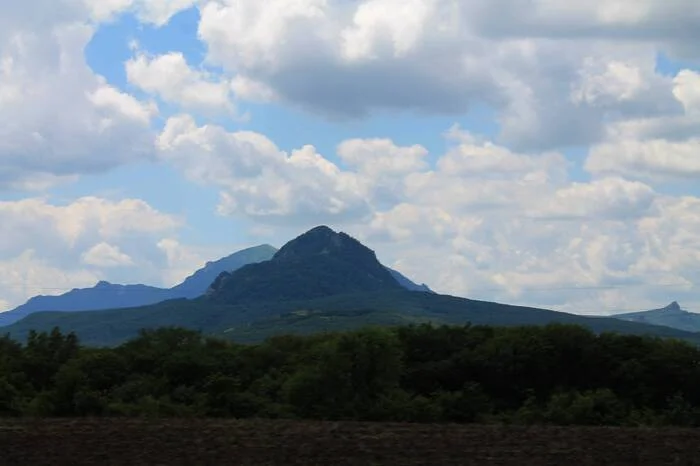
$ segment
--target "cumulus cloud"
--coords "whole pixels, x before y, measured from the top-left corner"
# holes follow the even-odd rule
[[[198,0],[82,0],[79,2],[75,2],[87,8],[91,19],[98,22],[111,20],[118,15],[127,12],[134,13],[142,22],[160,26],[167,24],[171,17],[180,12],[188,9],[199,3]]]
[[[533,217],[540,219],[604,219],[621,221],[643,217],[650,214],[657,195],[651,187],[639,182],[633,182],[617,177],[611,177],[594,180],[588,183],[576,182],[556,191],[552,197],[547,200],[545,204],[532,206]]]
[[[0,119],[3,123],[0,129],[0,189],[36,188],[67,180],[79,174],[100,172],[122,164],[149,158],[153,151],[150,123],[157,110],[152,104],[139,101],[113,87],[86,65],[83,50],[96,29],[90,24],[89,12],[77,2],[59,2],[49,5],[41,0],[5,7],[0,22]],[[34,5],[38,12],[35,16],[26,14]]]
[[[618,123],[609,125],[606,137],[602,142],[591,147],[586,162],[586,169],[595,174],[616,174],[651,180],[669,180],[678,179],[695,180],[700,178],[700,139],[697,135],[700,130],[700,74],[689,70],[682,70],[673,79],[672,92],[683,111],[680,115],[632,118]]]
[[[54,204],[45,199],[37,198],[0,202],[0,269],[5,270],[0,276],[0,299],[15,305],[36,294],[58,294],[78,286],[91,286],[99,279],[126,282],[143,281],[157,285],[162,283],[163,273],[170,261],[158,244],[165,238],[172,238],[183,224],[181,219],[158,211],[140,199],[124,199],[116,201],[92,197],[78,198],[69,204]]]
[[[145,53],[140,53],[126,63],[127,80],[144,91],[158,96],[166,102],[178,104],[185,109],[215,113],[234,113],[235,109],[232,99],[232,83],[219,77],[214,77],[209,73],[191,68],[181,52],[172,52],[167,54],[149,58]]]
[[[699,51],[697,44],[700,37],[697,26],[700,22],[700,14],[694,0],[676,0],[671,2],[655,0],[595,0],[573,4],[564,0],[538,0],[534,1],[520,0],[484,0],[469,3],[470,22],[484,34],[495,37],[543,37],[563,39],[575,38],[584,40],[599,39],[653,43],[668,47],[679,56],[689,56],[696,58]]]
[[[265,90],[264,94],[327,116],[357,117],[384,110],[417,110],[424,113],[461,114],[478,104],[486,104],[496,109],[501,127],[501,140],[516,148],[537,150],[596,142],[604,136],[604,123],[641,115],[666,115],[680,112],[670,80],[656,73],[656,55],[670,46],[700,20],[671,2],[646,2],[640,11],[635,3],[619,1],[613,9],[608,2],[593,2],[585,7],[572,7],[568,1],[524,2],[516,0],[461,2],[445,0],[366,0],[355,2],[308,0],[293,2],[238,0],[217,0],[202,4],[199,36],[208,47],[207,63],[219,65],[233,78]],[[624,29],[618,38],[612,35],[616,27]],[[674,30],[681,14],[683,27]]]
[[[159,157],[178,167],[191,179],[221,188],[221,203],[218,210],[222,213],[239,214],[264,221],[283,220],[287,222],[298,220],[311,216],[319,220],[349,217],[360,218],[368,213],[368,207],[355,178],[343,172],[333,163],[319,154],[313,146],[308,145],[288,153],[280,150],[273,142],[263,135],[248,131],[228,132],[222,127],[212,125],[198,126],[190,116],[178,116],[170,118],[158,139]]]
[[[0,45],[3,66],[0,70],[0,118],[4,123],[0,129],[0,187],[13,186],[36,175],[42,176],[45,180],[105,170],[121,164],[149,157],[152,152],[150,121],[155,109],[115,89],[93,74],[82,62],[82,47],[92,32],[86,27],[56,28],[49,36],[19,35],[14,43]]]
[[[100,242],[82,254],[81,261],[85,264],[100,267],[113,267],[133,265],[134,261],[130,256],[122,252],[118,246],[114,246],[104,242]]]

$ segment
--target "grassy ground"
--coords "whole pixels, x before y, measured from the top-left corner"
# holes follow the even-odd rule
[[[68,420],[0,420],[0,464],[5,465],[258,465],[516,465],[700,465],[700,430],[664,429],[646,429],[473,426],[270,421],[78,419]]]

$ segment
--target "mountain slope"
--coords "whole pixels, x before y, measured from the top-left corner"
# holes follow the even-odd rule
[[[206,294],[206,299],[218,303],[229,304],[253,301],[280,301],[313,299],[330,295],[383,291],[394,291],[403,289],[388,269],[379,263],[374,252],[345,233],[337,233],[324,225],[308,231],[284,245],[271,260],[256,264],[250,264],[233,272],[221,274],[214,282]]]
[[[674,301],[666,307],[647,311],[619,314],[612,316],[617,319],[633,322],[637,322],[670,327],[676,329],[694,332],[700,332],[700,314],[689,312],[682,309],[678,303]]]
[[[271,259],[278,250],[274,247],[267,244],[245,249],[213,262],[207,262],[205,266],[195,272],[184,280],[181,284],[174,286],[171,290],[174,294],[173,298],[185,298],[192,299],[203,295],[209,287],[221,273],[234,271],[246,265],[256,263],[263,262]]]
[[[419,291],[423,292],[434,293],[426,284],[422,284],[418,285],[399,272],[387,267],[387,269],[391,274],[396,281],[403,287],[411,291]]]
[[[74,331],[86,345],[109,346],[118,344],[137,335],[139,329],[165,326],[179,326],[242,342],[256,342],[273,335],[293,333],[304,334],[357,328],[368,324],[383,325],[402,325],[410,323],[431,322],[437,324],[464,324],[509,326],[520,325],[542,325],[553,322],[582,325],[597,332],[612,332],[677,338],[700,344],[700,335],[670,328],[609,318],[580,316],[548,310],[523,307],[399,289],[395,291],[338,295],[309,300],[265,301],[234,304],[220,304],[201,298],[194,300],[172,300],[140,308],[106,310],[80,313],[48,312],[35,313],[1,331],[23,341],[30,330],[49,330],[57,325],[64,331]]]
[[[231,271],[250,263],[268,260],[278,251],[270,245],[261,245],[242,250],[216,261],[210,262],[179,284],[168,289],[142,285],[120,285],[102,281],[90,288],[75,289],[58,296],[36,296],[17,308],[0,314],[0,327],[8,325],[38,311],[61,311],[70,312],[125,308],[149,305],[170,299],[193,298],[202,295],[218,275],[225,271]]]

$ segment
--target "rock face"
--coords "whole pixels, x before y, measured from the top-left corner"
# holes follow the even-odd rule
[[[230,303],[257,300],[302,300],[334,295],[404,289],[388,269],[379,263],[374,252],[355,239],[344,233],[338,233],[325,226],[320,226],[312,229],[287,243],[280,249],[270,261],[246,266],[232,273],[225,273],[219,276],[207,293],[208,298],[217,302]]]

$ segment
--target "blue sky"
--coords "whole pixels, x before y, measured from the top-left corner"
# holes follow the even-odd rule
[[[700,234],[700,49],[662,22],[685,24],[690,3],[650,1],[642,15],[631,0],[619,0],[618,16],[609,17],[603,1],[574,9],[543,5],[502,19],[491,7],[520,8],[507,0],[466,3],[445,16],[449,2],[420,0],[397,7],[395,0],[363,0],[344,7],[341,1],[230,0],[169,3],[158,0],[133,0],[114,7],[86,0],[86,9],[55,7],[35,17],[26,14],[32,2],[8,9],[6,33],[0,33],[0,78],[0,102],[13,123],[0,150],[0,211],[9,232],[0,247],[0,310],[20,303],[31,294],[88,285],[99,279],[170,285],[205,262],[245,246],[267,242],[278,245],[320,222],[350,232],[376,250],[381,260],[441,292],[588,313],[658,307],[673,299],[700,311],[699,275]],[[16,37],[35,38],[20,49]],[[15,95],[18,81],[30,92]]]

